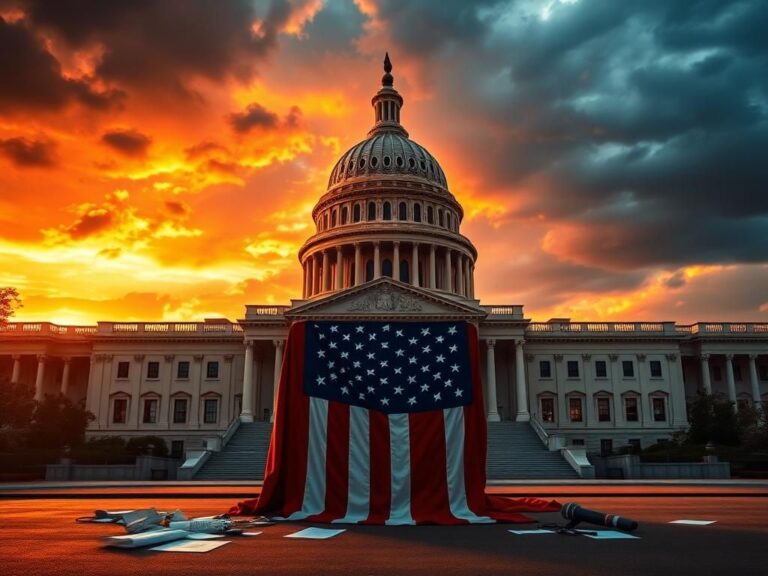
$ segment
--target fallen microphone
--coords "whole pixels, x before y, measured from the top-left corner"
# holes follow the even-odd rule
[[[638,522],[618,515],[608,514],[583,508],[579,505],[575,503],[566,503],[562,505],[561,513],[564,518],[570,521],[567,528],[573,529],[578,523],[583,522],[604,526],[613,527],[623,531],[630,532],[638,528]]]

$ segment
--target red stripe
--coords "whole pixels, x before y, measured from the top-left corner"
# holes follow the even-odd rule
[[[475,326],[467,323],[467,330],[470,371],[472,379],[472,402],[464,408],[465,437],[464,446],[464,464],[465,486],[468,506],[471,511],[478,515],[485,515],[486,456],[487,442],[487,429],[482,384],[480,377],[479,346],[477,330]]]
[[[369,411],[369,419],[370,441],[369,445],[370,463],[370,509],[368,518],[363,524],[383,524],[389,519],[391,498],[391,472],[389,422],[387,415],[377,411]]]
[[[308,517],[306,521],[327,522],[344,517],[346,513],[348,494],[349,453],[350,433],[350,414],[349,405],[338,402],[328,401],[327,428],[326,465],[326,484],[325,509],[322,513]]]
[[[455,524],[466,522],[456,519],[450,512],[446,472],[447,468],[446,458],[445,427],[442,410],[410,414],[409,419],[411,482],[411,514],[417,524]]]

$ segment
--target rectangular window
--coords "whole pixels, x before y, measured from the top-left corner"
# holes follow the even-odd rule
[[[712,369],[713,380],[721,381],[722,379],[722,372],[720,366],[713,366]]]
[[[113,423],[125,423],[127,419],[127,406],[128,400],[125,398],[118,398],[114,400],[113,407]]]
[[[218,399],[204,399],[204,423],[216,423],[218,414]]]
[[[583,408],[582,398],[578,397],[570,397],[569,400],[569,414],[571,422],[583,422]]]
[[[181,440],[172,440],[171,443],[171,452],[170,454],[172,458],[182,458],[184,451],[184,442]]]
[[[551,366],[550,362],[546,360],[539,361],[540,373],[540,378],[551,378]]]
[[[187,419],[187,399],[174,399],[173,423],[186,423]]]
[[[211,379],[215,379],[219,377],[219,365],[218,361],[210,361],[207,364],[206,378]]]
[[[623,374],[624,378],[634,378],[634,365],[633,361],[629,360],[622,361],[622,366]]]
[[[625,413],[626,421],[631,422],[636,422],[639,420],[638,401],[637,397],[626,397],[625,400]]]
[[[579,366],[578,361],[567,361],[567,376],[570,378],[579,378]]]
[[[742,381],[742,377],[741,366],[734,363],[733,367],[734,377],[736,381]]]
[[[117,378],[129,378],[129,369],[130,363],[126,361],[119,361],[117,367]]]
[[[155,361],[151,361],[147,363],[147,379],[155,379],[159,378],[159,362]]]
[[[664,398],[652,398],[653,416],[655,422],[661,422],[666,421],[666,404]]]
[[[543,422],[555,422],[554,409],[554,398],[541,398],[541,414]]]
[[[650,363],[650,376],[653,378],[662,378],[662,370],[661,361],[657,360],[651,360]]]
[[[143,423],[156,423],[157,421],[158,399],[145,399],[143,406]]]
[[[598,420],[601,422],[605,422],[610,421],[610,398],[604,397],[597,398]]]
[[[607,366],[606,361],[602,360],[597,360],[595,363],[595,376],[598,378],[607,378]]]
[[[600,439],[600,450],[601,456],[607,456],[611,454],[613,450],[613,441],[610,439]]]
[[[190,361],[179,361],[177,365],[177,379],[188,379],[190,370]]]

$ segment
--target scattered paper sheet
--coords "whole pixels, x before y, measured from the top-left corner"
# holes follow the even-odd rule
[[[258,532],[242,532],[241,536],[257,536],[263,533],[260,531]]]
[[[709,520],[699,520],[683,519],[671,521],[669,523],[673,524],[696,525],[709,525],[714,523],[717,521]]]
[[[181,530],[169,530],[159,529],[137,534],[130,534],[119,536],[104,537],[104,541],[107,546],[111,546],[123,548],[135,548],[160,544],[166,542],[184,539],[189,534],[185,531]]]
[[[576,530],[582,533],[586,537],[594,539],[639,539],[639,537],[624,532],[609,530],[588,530]]]
[[[178,540],[180,541],[169,542],[149,549],[155,551],[174,552],[197,553],[205,553],[225,545],[231,541],[224,541],[218,540],[214,541],[206,540]]]
[[[530,535],[551,534],[556,533],[550,530],[540,529],[518,530],[511,530],[507,530],[513,534],[520,535]]]
[[[190,533],[187,535],[187,539],[196,540],[205,540],[223,538],[223,535],[216,534],[198,533]]]
[[[284,536],[290,538],[323,539],[325,539],[333,537],[345,531],[345,529],[329,529],[310,527],[295,533]]]

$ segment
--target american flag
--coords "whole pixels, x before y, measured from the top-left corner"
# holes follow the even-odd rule
[[[559,506],[532,498],[505,502],[485,494],[486,428],[479,372],[477,329],[466,322],[295,322],[290,330],[282,368],[274,427],[268,456],[263,487],[259,499],[242,502],[229,511],[234,514],[264,514],[283,519],[323,522],[385,524],[445,524],[486,523],[501,519],[514,522],[531,521],[517,511],[557,510]]]

